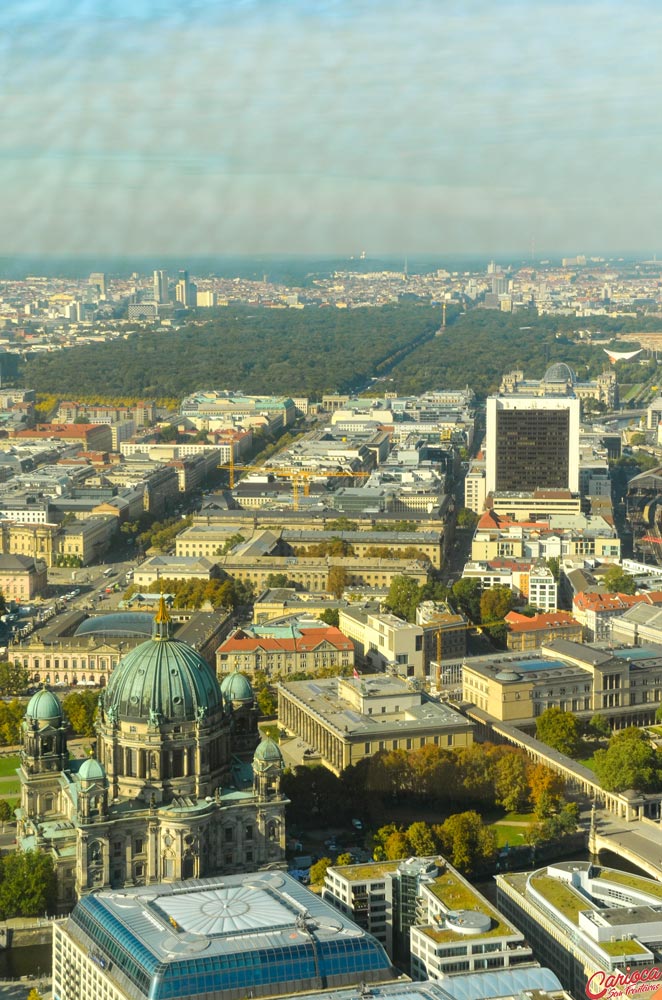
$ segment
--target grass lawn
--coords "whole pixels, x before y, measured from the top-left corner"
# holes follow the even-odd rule
[[[576,762],[594,771],[594,754],[589,757],[583,758],[577,758]]]
[[[504,824],[525,822],[529,824],[536,822],[535,816],[532,812],[522,813],[512,812],[507,814],[498,822],[503,822]]]
[[[0,777],[4,777],[9,776],[14,777],[17,769],[20,763],[19,756],[8,756],[6,757],[0,757]]]
[[[17,780],[0,780],[0,796],[6,797],[7,796],[17,796],[20,792],[20,782]]]
[[[279,742],[279,729],[278,725],[274,724],[264,724],[259,727],[262,733],[266,736],[270,738],[278,744]]]
[[[526,839],[527,827],[511,826],[504,824],[494,824],[492,827],[496,834],[498,848],[502,848],[507,845],[511,847],[521,845],[526,843]]]

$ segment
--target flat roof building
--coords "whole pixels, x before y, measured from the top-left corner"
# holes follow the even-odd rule
[[[576,996],[584,996],[588,982],[592,983],[591,996],[601,996],[608,975],[626,970],[633,973],[654,965],[659,953],[659,943],[662,937],[662,886],[655,880],[580,861],[553,864],[531,872],[496,875],[498,906],[521,927],[537,952]],[[639,997],[649,998],[660,985],[652,976],[649,985],[644,978],[634,989]]]
[[[280,683],[278,690],[278,712],[279,724],[320,752],[323,763],[336,773],[381,750],[404,750],[417,749],[427,744],[446,747],[466,746],[473,742],[473,724],[454,709],[432,700],[403,679],[383,674],[365,674],[360,677],[320,679]]]
[[[247,997],[290,995],[304,991],[339,988],[362,983],[377,983],[398,978],[381,944],[346,917],[282,871],[273,871],[101,892],[81,898],[67,922],[54,925],[53,994],[60,1000],[100,997],[109,1000],[211,1000],[242,1000]]]

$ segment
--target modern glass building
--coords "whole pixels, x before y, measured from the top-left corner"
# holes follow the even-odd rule
[[[398,976],[379,942],[284,872],[262,872],[91,894],[82,898],[65,924],[54,927],[53,990],[54,1000],[77,1000],[81,997],[97,997],[103,1000],[195,1000],[243,1000],[248,996],[273,996],[394,980]]]

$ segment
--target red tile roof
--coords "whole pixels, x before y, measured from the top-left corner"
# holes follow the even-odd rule
[[[539,613],[532,617],[528,617],[512,610],[505,616],[505,620],[511,632],[521,633],[531,631],[544,630],[554,627],[581,627],[580,623],[568,612],[560,611],[545,613]]]
[[[329,643],[337,649],[351,651],[354,647],[352,642],[338,629],[332,626],[328,628],[306,629],[300,637],[277,638],[265,636],[252,636],[247,634],[242,630],[238,630],[219,646],[219,652],[250,652],[257,649],[261,649],[268,652],[312,652],[324,643]]]

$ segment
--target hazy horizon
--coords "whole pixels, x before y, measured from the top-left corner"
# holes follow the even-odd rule
[[[503,4],[415,0],[408,6],[385,0],[110,0],[6,0],[0,11],[4,56],[0,175],[0,257],[121,257],[306,256],[319,257],[492,256],[522,260],[561,255],[631,256],[657,244],[659,226],[658,188],[661,9],[643,1],[590,0],[579,5],[555,0],[504,0]]]

